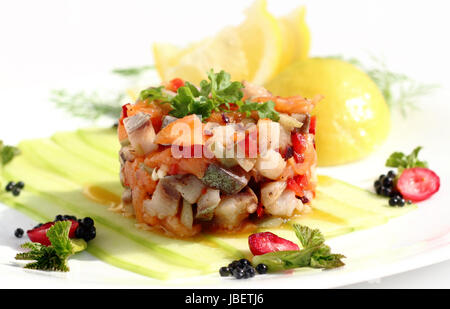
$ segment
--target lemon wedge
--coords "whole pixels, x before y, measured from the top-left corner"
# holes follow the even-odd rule
[[[278,19],[281,31],[283,56],[281,57],[279,65],[279,72],[293,62],[307,59],[309,53],[311,37],[309,28],[305,20],[306,11],[306,7],[299,7],[287,15]]]
[[[234,80],[248,80],[258,84],[262,84],[273,77],[278,72],[282,51],[282,43],[280,26],[276,18],[267,11],[267,4],[265,0],[257,0],[246,10],[246,18],[243,23],[236,27],[225,28],[214,37],[192,44],[186,48],[182,49],[170,44],[154,44],[153,50],[155,65],[162,80],[167,81],[177,77],[197,83],[206,78],[206,72],[212,68],[216,71],[224,70],[229,73]]]
[[[262,84],[270,79],[277,73],[282,55],[282,46],[281,29],[277,20],[274,16],[267,11],[267,4],[265,0],[256,0],[253,4],[246,12],[246,19],[236,30],[243,44],[244,51],[248,62],[249,80],[256,84]]]
[[[318,155],[318,164],[322,166],[336,165],[354,161],[365,157],[375,150],[387,138],[390,128],[390,112],[382,94],[370,77],[353,65],[346,62],[334,59],[316,58],[312,58],[297,62],[291,65],[266,85],[268,90],[282,96],[301,95],[311,98],[318,94],[324,95],[324,99],[318,103],[312,113],[317,115],[316,130],[316,143]]]
[[[176,50],[175,48],[166,46],[167,51],[163,54],[169,56],[162,61],[158,61],[164,51],[155,44],[155,60],[156,66],[161,77],[165,81],[178,77],[189,81],[198,84],[201,80],[206,79],[206,72],[212,69],[216,71],[224,70],[229,73],[233,79],[238,80],[246,79],[249,77],[247,67],[247,59],[242,46],[241,41],[235,33],[235,29],[230,27],[223,30],[214,38],[209,38],[188,47],[187,50]]]

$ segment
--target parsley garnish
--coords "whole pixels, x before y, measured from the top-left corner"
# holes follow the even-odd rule
[[[171,115],[178,118],[181,118],[191,114],[195,114],[199,115],[204,119],[208,118],[213,111],[231,112],[231,103],[238,106],[238,112],[244,113],[249,117],[252,111],[257,111],[260,118],[268,118],[278,122],[279,114],[275,110],[275,103],[272,101],[262,103],[247,101],[242,101],[243,95],[242,88],[244,87],[242,83],[230,80],[230,75],[222,70],[218,73],[214,73],[212,70],[208,72],[208,80],[201,80],[199,89],[187,81],[184,86],[179,88],[176,95],[171,97],[169,94],[163,92],[163,87],[152,87],[141,91],[140,99],[158,100],[163,103],[169,103],[172,108]]]
[[[427,169],[428,165],[426,161],[420,161],[418,158],[418,154],[423,147],[419,146],[414,149],[411,154],[407,155],[401,152],[395,152],[390,155],[385,164],[388,167],[397,167],[400,175],[404,169],[418,167],[423,167]]]
[[[262,103],[248,101],[242,102],[238,102],[237,104],[239,107],[239,111],[245,113],[249,117],[252,111],[257,111],[258,113],[259,118],[264,119],[264,118],[268,118],[272,120],[277,121],[279,120],[279,114],[275,109],[275,104],[273,101],[269,101]]]
[[[69,233],[71,222],[69,221],[57,221],[47,232],[47,236],[51,242],[51,246],[45,246],[39,243],[28,242],[22,245],[22,248],[29,249],[31,250],[24,253],[20,253],[16,255],[15,259],[20,260],[32,260],[36,261],[25,265],[25,268],[40,270],[61,271],[66,272],[70,270],[67,264],[68,257],[87,248],[87,243],[81,239],[77,239],[71,240],[69,237]]]
[[[298,224],[294,224],[293,227],[297,237],[302,245],[303,249],[298,251],[283,251],[273,252],[262,255],[255,256],[252,261],[254,265],[262,263],[268,266],[269,271],[277,271],[302,267],[308,267],[326,269],[336,268],[345,265],[341,259],[346,257],[340,254],[332,254],[329,246],[325,245],[324,241],[324,237],[318,229],[311,229],[306,226],[302,226]]]

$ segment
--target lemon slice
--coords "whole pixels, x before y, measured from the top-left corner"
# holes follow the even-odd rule
[[[365,157],[378,148],[387,137],[390,129],[390,112],[382,94],[376,85],[368,75],[351,64],[339,60],[320,58],[309,58],[309,59],[292,64],[266,85],[268,90],[282,96],[301,95],[311,98],[318,94],[324,95],[324,99],[318,103],[312,113],[317,115],[316,136],[316,142],[319,165],[324,166],[341,164],[358,160]]]
[[[281,31],[283,56],[280,60],[279,71],[280,71],[292,63],[299,60],[305,60],[308,56],[310,48],[310,42],[311,38],[310,31],[305,19],[306,11],[305,7],[299,7],[287,15],[279,19],[279,23]]]
[[[160,67],[163,72],[161,75],[162,79],[166,81],[176,77],[182,78],[189,81],[197,84],[203,79],[207,79],[206,72],[212,69],[216,71],[224,70],[229,73],[234,80],[240,80],[249,78],[247,67],[247,59],[242,46],[241,41],[235,32],[235,29],[230,27],[223,30],[215,37],[207,39],[189,46],[186,50],[179,50],[177,51],[173,49],[168,58]],[[154,56],[156,61],[158,56]]]
[[[155,43],[153,46],[153,53],[155,66],[158,73],[163,81],[168,81],[169,79],[167,76],[167,71],[171,68],[177,65],[179,59],[183,53],[183,50],[174,45],[166,43]]]
[[[184,49],[179,48],[169,44],[154,44],[153,49],[155,65],[162,80],[167,81],[173,78],[178,77],[197,83],[206,78],[206,72],[212,68],[216,71],[223,70],[227,71],[234,80],[248,80],[260,84],[272,78],[278,71],[282,50],[281,31],[277,20],[266,10],[266,0],[257,0],[246,12],[246,18],[243,23],[236,27],[230,27],[223,30],[216,36],[193,44]]]
[[[282,45],[281,30],[277,19],[267,11],[267,4],[265,0],[256,0],[253,4],[246,12],[247,19],[237,28],[237,32],[242,42],[245,54],[247,58],[250,81],[257,84],[262,84],[270,79],[277,73],[282,53]]]

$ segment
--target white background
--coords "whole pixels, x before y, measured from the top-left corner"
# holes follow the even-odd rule
[[[48,99],[49,91],[56,88],[113,90],[122,81],[108,75],[112,68],[152,64],[151,42],[166,41],[182,45],[215,33],[224,26],[238,24],[243,18],[243,9],[252,2],[247,0],[209,1],[204,0],[180,1],[171,0],[157,1],[71,1],[67,0],[15,1],[0,0],[0,137],[9,143],[14,143],[21,139],[40,136],[47,136],[58,130],[75,128],[85,122],[73,119],[54,108]],[[312,45],[311,56],[340,54],[348,56],[365,57],[369,54],[384,57],[390,69],[402,72],[423,82],[442,84],[444,89],[448,83],[450,47],[448,33],[450,26],[447,1],[285,1],[269,1],[269,9],[276,14],[282,14],[301,4],[307,4],[307,18],[312,34]],[[450,287],[450,261],[370,283],[351,286],[377,288],[406,287]],[[426,109],[433,108],[433,103],[448,108],[449,102],[427,102]],[[448,144],[449,136],[443,135],[443,140]]]

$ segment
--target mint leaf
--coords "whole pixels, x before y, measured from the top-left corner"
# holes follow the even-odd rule
[[[422,148],[423,147],[419,146],[414,149],[411,154],[407,156],[408,168],[413,167],[428,167],[428,163],[425,161],[420,161],[418,158],[418,154]]]
[[[290,269],[303,267],[307,267],[310,265],[310,261],[315,249],[313,248],[310,248],[299,251],[280,251],[267,253],[262,255],[254,256],[253,259],[253,265],[263,264],[267,265],[269,270],[273,272]]]
[[[340,267],[346,265],[340,260],[346,256],[339,254],[332,254],[329,246],[323,245],[316,249],[312,255],[310,263],[310,267],[314,268],[318,268],[329,269]]]
[[[293,226],[295,233],[301,244],[303,248],[317,247],[323,244],[325,240],[323,234],[317,229],[312,229],[306,226],[303,226],[298,224],[294,224]]]
[[[73,254],[73,248],[69,237],[69,233],[71,225],[71,221],[57,221],[47,232],[47,236],[50,241],[53,248],[54,248],[57,255],[62,258],[65,258],[72,254]]]
[[[425,161],[418,160],[418,155],[422,147],[420,146],[414,149],[408,156],[401,152],[395,152],[390,155],[385,164],[387,167],[391,167],[398,168],[400,173],[404,169],[418,167],[422,167],[427,168],[429,164]]]
[[[295,232],[303,247],[303,250],[293,251],[283,251],[271,252],[266,254],[255,256],[253,258],[252,265],[262,264],[266,264],[270,272],[302,267],[308,267],[326,269],[336,268],[345,265],[342,260],[346,256],[339,254],[332,254],[330,247],[324,244],[324,235],[317,229],[312,229],[306,226],[302,226],[298,224],[294,224],[293,227]]]
[[[406,159],[406,155],[404,153],[400,152],[395,152],[390,155],[385,164],[388,167],[402,167],[407,165]]]
[[[29,249],[30,251],[24,253],[20,253],[16,255],[15,259],[20,260],[34,260],[36,261],[25,265],[25,268],[41,270],[60,271],[69,272],[69,268],[67,265],[68,258],[75,253],[86,249],[87,244],[83,239],[71,240],[69,237],[69,233],[71,225],[71,221],[57,221],[47,232],[47,236],[51,242],[51,246],[45,246],[38,243],[29,242],[22,245],[22,248]]]

